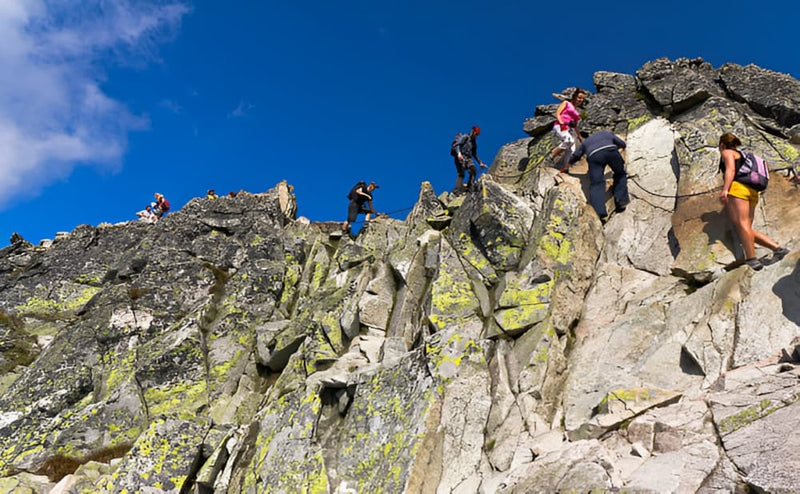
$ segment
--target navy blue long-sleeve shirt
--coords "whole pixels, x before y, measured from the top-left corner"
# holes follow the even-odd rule
[[[626,143],[621,139],[611,132],[603,130],[593,134],[585,139],[577,148],[570,158],[569,163],[574,165],[585,153],[589,158],[594,152],[608,148],[626,148]]]

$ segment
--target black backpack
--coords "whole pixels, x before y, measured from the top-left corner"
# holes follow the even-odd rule
[[[354,185],[346,197],[350,200],[354,200],[357,196],[357,192],[356,192],[358,188],[366,188],[366,183],[363,181],[359,181],[358,183]]]
[[[461,133],[457,133],[454,138],[451,144],[450,153],[451,156],[456,157],[458,154],[457,147],[459,143],[465,135]]]

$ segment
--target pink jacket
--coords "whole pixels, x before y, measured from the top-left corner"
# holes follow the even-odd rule
[[[573,121],[580,121],[580,115],[576,108],[570,101],[566,101],[565,106],[561,113],[561,119],[564,124],[568,124]]]

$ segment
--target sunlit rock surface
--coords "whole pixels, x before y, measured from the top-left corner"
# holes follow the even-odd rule
[[[377,218],[355,238],[342,235],[338,225],[299,220],[291,186],[283,181],[267,192],[193,201],[155,224],[85,225],[36,247],[18,237],[0,252],[0,492],[310,492],[646,492],[800,492],[798,444],[800,375],[800,190],[784,177],[798,163],[797,126],[800,122],[800,81],[757,67],[728,64],[716,69],[702,60],[659,60],[647,63],[634,74],[598,72],[584,110],[583,130],[611,129],[625,140],[631,204],[603,225],[587,202],[586,162],[577,163],[570,176],[559,175],[546,156],[555,143],[551,129],[556,104],[546,101],[522,125],[529,137],[508,143],[472,190],[456,197],[424,183],[406,220]],[[742,254],[719,204],[718,137],[731,130],[776,170],[756,210],[755,227],[794,251],[757,273],[746,267],[723,269]]]

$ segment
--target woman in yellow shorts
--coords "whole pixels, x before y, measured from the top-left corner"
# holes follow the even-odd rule
[[[733,133],[725,133],[720,137],[719,146],[721,155],[720,168],[724,173],[724,184],[719,197],[738,235],[744,251],[747,264],[756,271],[762,269],[763,265],[755,255],[755,243],[771,249],[773,253],[773,260],[777,261],[785,256],[790,250],[782,247],[768,236],[753,229],[754,215],[759,196],[758,192],[749,186],[734,180],[735,174],[741,163],[743,156],[737,148],[741,145],[741,141]]]

